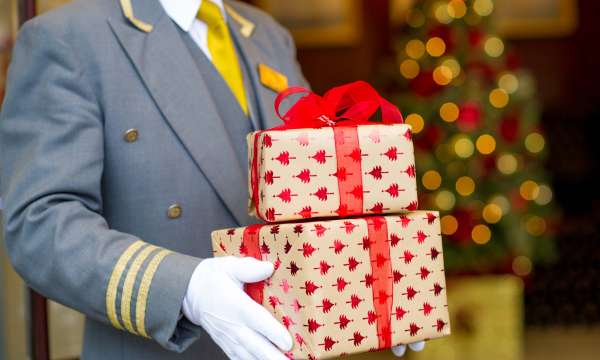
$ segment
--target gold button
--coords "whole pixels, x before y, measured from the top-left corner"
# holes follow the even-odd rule
[[[167,214],[170,219],[175,219],[180,217],[182,213],[182,209],[180,205],[178,204],[172,204],[168,209]]]
[[[124,134],[124,140],[129,143],[131,143],[135,142],[138,138],[138,130],[134,128],[127,130]]]

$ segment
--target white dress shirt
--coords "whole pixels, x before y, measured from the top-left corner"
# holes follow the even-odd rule
[[[193,40],[212,62],[212,58],[208,46],[208,28],[206,24],[196,18],[196,16],[203,0],[160,0],[160,2],[167,14],[181,29],[189,34]],[[223,0],[210,0],[218,5],[222,12],[226,20],[228,18],[224,9]]]

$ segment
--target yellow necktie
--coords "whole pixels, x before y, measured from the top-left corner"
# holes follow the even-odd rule
[[[200,8],[196,17],[208,26],[208,46],[212,59],[213,64],[226,82],[240,105],[245,114],[248,114],[248,107],[241,70],[231,36],[223,14],[217,4],[210,0],[202,0]]]

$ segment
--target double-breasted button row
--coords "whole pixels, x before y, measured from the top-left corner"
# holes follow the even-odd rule
[[[167,214],[168,218],[172,219],[176,219],[182,216],[182,206],[176,203],[168,207]]]

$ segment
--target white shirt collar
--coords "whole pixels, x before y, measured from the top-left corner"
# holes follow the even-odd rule
[[[168,16],[183,30],[188,33],[193,23],[203,0],[159,0]],[[225,17],[226,17],[223,0],[211,0],[218,5]]]

